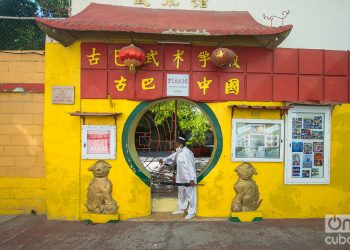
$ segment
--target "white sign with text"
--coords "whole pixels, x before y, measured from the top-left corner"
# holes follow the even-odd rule
[[[181,96],[188,97],[189,95],[189,74],[167,74],[167,96]]]
[[[82,159],[116,159],[116,126],[91,125],[82,125]]]
[[[74,104],[74,86],[52,86],[52,94],[51,103],[54,104]]]

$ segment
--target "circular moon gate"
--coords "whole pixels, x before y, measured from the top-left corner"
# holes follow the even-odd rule
[[[122,147],[124,156],[129,166],[132,170],[146,185],[150,186],[151,184],[150,175],[145,169],[143,165],[138,156],[134,141],[136,128],[141,118],[148,109],[150,107],[156,103],[165,100],[159,100],[154,102],[143,102],[138,105],[131,113],[126,121],[123,129],[122,138]],[[214,138],[214,147],[212,152],[211,157],[206,167],[200,174],[197,178],[197,182],[200,182],[214,167],[218,161],[222,152],[223,141],[222,140],[222,134],[220,126],[218,121],[213,111],[204,103],[193,103],[200,108],[202,112],[206,115],[214,130],[213,132]]]

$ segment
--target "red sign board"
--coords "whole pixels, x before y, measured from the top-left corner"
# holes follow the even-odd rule
[[[194,72],[192,77],[191,92],[191,98],[197,101],[214,101],[218,100],[219,88],[218,76],[217,72]]]
[[[167,84],[168,74],[181,74],[189,76],[189,95],[183,96],[190,99],[203,102],[244,100],[249,101],[316,101],[329,100],[342,102],[349,101],[349,64],[347,59],[349,52],[315,50],[281,49],[272,50],[260,48],[229,47],[236,55],[234,61],[225,69],[218,68],[211,61],[211,53],[218,47],[212,46],[200,46],[168,44],[164,45],[150,44],[136,45],[145,51],[146,60],[142,66],[136,68],[136,74],[130,73],[119,57],[120,49],[130,44],[81,43],[81,98],[105,99],[109,95],[115,99],[126,99],[151,100],[168,97],[167,90],[169,86]],[[329,94],[323,91],[333,89],[343,89]],[[334,78],[325,77],[329,75]]]
[[[125,68],[122,70],[109,70],[108,73],[108,92],[112,98],[117,99],[134,99],[135,95],[135,75],[131,73],[127,70]]]
[[[81,46],[81,68],[84,69],[107,69],[107,44],[101,43],[82,43]]]
[[[163,72],[141,71],[136,75],[135,87],[136,89],[136,99],[141,100],[152,100],[161,98],[163,95]]]

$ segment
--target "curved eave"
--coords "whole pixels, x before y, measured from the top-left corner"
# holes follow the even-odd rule
[[[139,39],[145,41],[154,41],[165,40],[184,41],[194,43],[201,43],[227,45],[256,46],[261,47],[274,48],[280,44],[288,35],[292,29],[292,25],[276,27],[270,27],[262,25],[255,21],[249,13],[244,11],[221,12],[215,11],[163,10],[106,5],[100,4],[90,4],[86,9],[74,16],[64,19],[52,19],[36,18],[39,27],[51,37],[66,46],[70,45],[79,39],[85,39],[108,38],[112,39],[125,38]]]
[[[80,31],[57,29],[43,25],[39,23],[39,26],[47,35],[65,46],[69,46],[78,40],[115,39],[124,40],[136,42],[146,42],[155,43],[165,41],[179,42],[180,43],[184,42],[203,45],[203,44],[217,46],[217,45],[224,46],[236,46],[259,47],[263,47],[273,49],[283,42],[289,34],[291,30],[271,35],[241,35],[215,36],[207,35],[207,36],[175,34],[157,34],[143,33],[100,31]]]

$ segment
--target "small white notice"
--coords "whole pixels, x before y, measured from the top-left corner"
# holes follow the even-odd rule
[[[74,104],[74,86],[53,86],[52,89],[52,96],[51,100],[52,104]]]
[[[92,125],[82,125],[82,159],[116,159],[116,126]]]
[[[188,97],[189,95],[189,74],[167,74],[167,96],[181,96]]]

